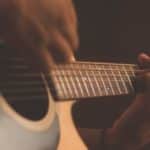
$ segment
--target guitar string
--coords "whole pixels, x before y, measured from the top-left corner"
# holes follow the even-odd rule
[[[109,71],[109,69],[104,69],[98,68],[97,70],[94,68],[88,68],[89,72],[90,71],[93,69],[95,71]],[[37,77],[38,76],[42,76],[38,73],[39,74],[35,73],[37,74],[33,73],[35,74],[31,73],[30,74],[28,73],[29,74],[26,73],[27,76]],[[66,71],[67,70],[68,71],[69,70],[70,71],[67,67],[67,69],[65,67],[65,70],[63,65],[63,68],[59,66],[59,67],[55,70],[59,71],[57,69],[60,69]],[[114,71],[118,70],[119,71],[125,71],[121,69],[123,68],[119,69],[116,69],[112,68],[112,65],[111,67],[111,72],[113,70]],[[78,70],[82,71],[86,69],[83,69],[81,70],[80,66],[79,68],[74,68],[75,70],[73,71]],[[134,70],[131,70],[133,68],[130,68],[130,70],[129,69],[128,70],[126,69],[128,71],[129,70],[130,72],[131,72]],[[25,74],[19,74],[19,76],[25,76]],[[98,78],[104,77],[106,76],[102,75],[97,77],[100,77]],[[48,76],[52,74],[47,75],[46,73],[45,76],[50,77]],[[91,79],[95,77],[94,76],[92,77],[90,76]],[[115,65],[115,68],[117,66],[118,68],[118,65]],[[15,74],[15,76],[18,76],[18,74]],[[122,75],[122,77],[127,77],[123,75]],[[84,76],[79,78],[82,78],[80,79],[84,78]],[[74,77],[78,77],[78,75],[77,75]],[[120,80],[118,80],[116,81],[120,82]],[[61,76],[62,78],[62,75],[58,75]],[[72,76],[72,75],[73,74],[69,75]],[[130,74],[132,73],[130,73],[128,73]],[[93,82],[92,80],[91,82]]]
[[[99,72],[98,71],[104,72],[105,71],[109,71],[110,74],[112,70],[113,71],[114,71],[115,74],[115,71],[119,71],[124,72],[126,71],[128,73],[132,73],[135,72],[133,73],[142,72],[149,72],[150,70],[150,69],[141,70],[143,69],[139,70],[141,69],[135,70],[125,70],[121,69],[123,70],[119,69],[121,70],[115,69],[103,69],[99,70],[93,69],[94,70],[90,69],[89,70],[87,69],[78,69],[74,68],[74,71],[85,71],[88,72],[93,71],[97,72],[95,71]],[[50,72],[61,71],[61,70],[64,71],[69,71],[69,73],[72,72],[74,72],[70,69],[71,70],[67,69],[58,69],[60,68],[54,70],[53,68]],[[30,71],[31,73],[31,70],[14,70],[6,69],[8,70],[4,69],[6,70],[3,69],[5,72],[10,71],[8,72],[13,71]],[[38,72],[34,71],[33,75],[34,74],[41,74]],[[44,73],[46,75],[51,73]],[[29,74],[31,74],[30,72]]]
[[[112,64],[108,63],[100,63],[90,62],[91,65],[99,65],[98,67],[101,67],[103,65],[107,65],[104,67],[110,67],[112,72],[112,70],[115,71],[117,70],[122,71],[124,70],[120,70],[123,68],[115,69],[113,68],[116,67],[123,67],[123,65],[125,65],[125,67],[137,67],[137,66],[133,64],[122,64],[110,63]],[[80,65],[84,65],[83,64],[87,66],[85,67],[89,67],[88,64],[89,66],[89,62],[75,62],[77,63],[72,63],[74,66],[74,71],[78,70],[82,72],[84,70],[86,70],[82,68],[82,71],[80,67],[78,68],[76,68],[76,64]],[[129,76],[131,76],[132,74],[132,77],[135,70],[132,70],[135,68],[127,68],[127,71],[129,71]],[[67,68],[64,69],[64,67],[63,69],[64,65],[59,65],[57,69],[57,65],[56,68],[57,70],[62,69],[60,70],[65,69],[64,70]],[[25,66],[19,66],[17,65],[14,67],[18,68],[22,69],[20,68],[24,67],[24,69],[27,69],[28,67],[24,65]],[[24,59],[20,58],[14,58],[10,60],[17,60],[18,63],[18,59],[20,61],[24,61]],[[97,71],[110,71],[110,69],[106,68],[108,69],[103,69],[103,70],[100,68],[98,69],[97,70]],[[79,75],[75,76],[76,77],[80,78],[78,79],[83,79],[85,75],[82,77],[81,78],[81,74],[76,73]],[[92,68],[85,69],[88,71],[88,70],[93,71],[93,70],[96,71],[95,67],[94,69],[94,67]],[[38,77],[40,76],[40,77],[42,76],[38,73],[35,73],[37,74],[31,77]],[[70,71],[70,69],[68,69],[70,67],[69,65],[65,65],[65,67],[68,67],[68,68],[66,69]],[[50,74],[45,74],[45,76],[49,77],[52,75]],[[126,76],[124,75],[121,76],[124,78],[125,82],[126,80]],[[104,75],[100,75],[102,76],[97,76],[100,78],[105,77]],[[93,81],[94,75],[92,78],[90,75],[90,77]],[[60,75],[59,76],[60,77],[62,78],[64,76]],[[122,82],[121,81],[117,79],[118,82]],[[69,76],[73,76],[74,77],[72,74]],[[28,75],[30,77],[32,76]],[[112,77],[110,76],[109,76],[110,78]],[[83,81],[86,82],[86,80]],[[106,83],[105,79],[104,80]],[[136,71],[138,71],[137,69]],[[58,75],[56,76],[58,77]],[[118,77],[117,75],[116,77]],[[93,82],[92,80],[91,82]],[[114,82],[113,80],[112,82]],[[108,66],[109,65],[111,66]],[[37,84],[37,81],[36,82]]]
[[[120,65],[127,65],[138,66],[135,64],[125,63],[111,62],[102,62],[88,61],[74,61],[76,62],[72,62],[68,64],[87,64],[85,65],[89,64],[93,65],[91,64],[99,64],[97,65],[105,64]],[[26,59],[19,57],[11,57],[3,58],[5,57],[1,58],[0,57],[0,61],[7,62],[7,61],[10,62],[11,61],[16,62],[20,61],[18,62],[26,62]]]
[[[29,83],[29,84],[26,85],[31,86],[33,86],[30,88],[28,87],[29,88],[25,90],[25,89],[22,88],[27,88],[26,86],[22,86],[20,83],[21,86],[15,86],[18,85],[18,82],[14,83],[16,84],[4,83],[5,84],[2,83],[0,87],[2,90],[2,91],[6,92],[4,91],[9,92],[16,92],[14,91],[18,92],[23,91],[21,92],[32,91],[36,91],[37,90],[38,91],[42,89],[43,89],[45,88],[41,86],[43,86],[45,85],[41,83],[38,87],[33,87],[34,86],[33,85]],[[111,80],[112,86],[114,84],[115,86],[116,80]],[[92,84],[95,85],[95,81],[91,81]],[[108,81],[106,80],[104,80],[105,85],[107,81],[108,84]],[[116,81],[119,82],[123,82],[120,80]],[[57,82],[58,81],[55,81],[55,85]],[[62,83],[60,81],[57,83]],[[84,81],[88,83],[90,82],[86,81]],[[127,80],[126,80],[127,82],[129,81]],[[40,85],[41,87],[39,87]]]
[[[108,96],[113,95],[123,95],[121,93],[119,94],[120,93],[111,94],[113,93],[109,94],[111,93],[105,94],[102,92],[100,93],[96,93],[96,95],[94,96],[93,95],[88,97],[92,97],[97,97],[105,95],[110,95]],[[6,90],[7,94],[7,96],[10,96],[10,94],[14,94],[16,95],[19,93],[20,95],[19,91],[20,92],[19,90],[15,91],[13,91],[11,90],[11,93],[9,93],[10,91]],[[67,96],[65,97],[72,98],[84,98],[88,96],[86,95],[84,96],[78,95],[74,96]],[[39,88],[38,91],[37,91],[36,90],[32,88],[33,89],[29,89],[31,92],[32,95],[33,93],[37,95],[36,96],[40,93],[39,92]],[[22,92],[27,92],[24,90],[22,90]],[[16,98],[20,98],[20,96],[17,97],[17,96],[16,97]],[[42,89],[45,90],[44,86]],[[35,93],[37,92],[38,92],[39,93]],[[27,96],[26,98],[28,98]]]
[[[75,63],[74,66],[73,64],[74,69],[87,70],[111,70],[109,69],[118,70],[124,70],[124,68],[128,71],[129,69],[129,71],[138,70],[138,69],[141,70],[143,70],[135,67],[128,66],[130,67],[125,68],[127,66],[100,66],[94,67],[84,66],[84,67],[76,65]],[[10,64],[12,65],[0,65],[2,67],[8,67],[8,69],[30,69],[32,68],[26,65],[22,66],[24,65],[16,65]],[[71,63],[69,67],[69,65],[65,65],[59,66],[60,65],[54,66],[50,69],[52,70],[59,69],[65,70],[69,70],[70,69],[71,71]]]
[[[55,65],[56,67],[59,66],[63,66],[76,65],[80,66],[84,65],[88,66],[92,65],[91,66],[97,65],[98,66],[102,66],[100,65],[115,67],[115,66],[122,67],[120,66],[133,67],[138,67],[138,65],[134,64],[120,63],[114,62],[116,63],[108,62],[88,62],[82,61],[79,61],[75,62],[67,64],[59,64]],[[14,59],[8,59],[10,60],[2,59],[4,60],[0,59],[0,62],[5,63],[11,63],[9,62],[13,63],[17,63],[18,66],[18,63],[19,62],[19,64],[22,63],[24,64],[22,65],[27,65],[27,64],[25,60],[19,61],[14,61],[16,60]]]
[[[120,94],[118,93],[114,95],[112,94],[106,94],[102,93],[104,94],[94,96],[94,95],[89,96],[85,95],[86,96],[81,96],[79,95],[75,97],[76,96],[70,96],[62,97],[61,96],[59,100],[64,101],[71,101],[75,99],[75,100],[80,101],[82,99],[97,98],[105,96],[113,96],[128,95],[133,93],[131,92],[132,93],[128,93]],[[34,101],[40,100],[44,98],[48,98],[47,95],[43,94],[45,95],[40,96],[42,95],[37,96],[37,95],[32,96],[32,95],[27,97],[26,95],[22,97],[18,96],[19,97],[5,96],[3,97],[6,97],[6,99],[9,99],[9,103],[14,102],[30,101],[36,100]]]

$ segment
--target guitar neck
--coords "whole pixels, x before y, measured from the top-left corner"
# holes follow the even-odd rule
[[[57,99],[65,100],[70,99],[90,98],[95,97],[110,96],[123,95],[127,95],[132,94],[136,91],[133,85],[133,82],[135,78],[135,70],[139,67],[133,64],[126,64],[108,63],[104,63],[82,62],[77,62],[75,63],[61,65],[57,65],[51,72],[51,78],[54,86],[55,92],[54,92]]]

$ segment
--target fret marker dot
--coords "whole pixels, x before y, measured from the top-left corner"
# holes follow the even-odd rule
[[[110,88],[107,88],[108,91],[110,91]]]

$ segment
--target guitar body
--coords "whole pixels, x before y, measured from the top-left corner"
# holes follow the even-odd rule
[[[71,64],[63,64],[57,65],[51,70],[50,74],[41,74],[32,69],[32,67],[22,58],[13,55],[8,57],[6,52],[6,58],[2,57],[0,63],[1,72],[0,77],[0,93],[1,91],[0,100],[0,147],[4,150],[57,150],[87,150],[88,148],[81,138],[75,126],[72,116],[72,108],[76,101],[67,101],[70,99],[92,98],[94,97],[109,96],[133,94],[134,90],[131,79],[135,76],[134,70],[136,66],[131,64],[92,63],[82,62],[78,62]],[[40,117],[33,118],[34,114]],[[53,101],[57,98],[56,102]]]
[[[55,102],[49,89],[48,83],[44,75],[37,72],[33,70],[23,58],[17,55],[17,53],[10,55],[11,50],[6,51],[5,49],[0,49],[3,50],[3,56],[0,60],[0,66],[1,70],[0,79],[0,138],[0,148],[4,150],[57,150],[86,150],[86,147],[80,138],[73,122],[71,112],[72,106],[75,102]],[[34,114],[36,116],[41,116],[37,118],[33,118]],[[43,107],[44,107],[46,113],[43,113]]]
[[[37,121],[30,120],[24,117],[15,111],[7,102],[5,98],[1,94],[0,99],[0,148],[4,150],[53,150],[57,149],[59,138],[59,127],[58,118],[56,114],[56,109],[55,104],[51,95],[48,91],[49,91],[46,85],[45,86],[47,89],[47,93],[49,102],[48,106],[48,110],[45,116],[41,119]]]
[[[74,124],[72,117],[72,108],[75,102],[76,101],[72,101],[68,102],[57,102],[56,104],[57,112],[59,117],[60,131],[60,139],[58,147],[58,150],[86,150],[88,149],[84,142],[83,141],[78,133],[78,132]]]
[[[53,99],[50,95],[50,93],[48,93],[49,101],[50,106],[49,111],[45,117],[40,121],[35,122],[30,120],[26,119],[15,112],[8,104],[3,96],[0,97],[0,117],[1,115],[0,124],[0,144],[2,149],[7,150],[21,150],[19,149],[26,150],[56,150],[54,149],[61,150],[86,150],[88,149],[81,138],[74,124],[72,117],[72,108],[75,102],[76,101],[64,102],[56,102],[56,104],[55,105]],[[56,114],[55,112],[57,112],[57,116]]]

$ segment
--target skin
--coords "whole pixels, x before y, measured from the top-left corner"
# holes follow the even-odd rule
[[[20,51],[25,55],[27,59],[31,58],[30,59],[31,64],[36,64],[41,70],[48,71],[52,67],[54,63],[62,62],[66,62],[73,61],[74,59],[73,51],[78,48],[78,43],[77,20],[76,15],[72,1],[72,0],[30,0],[0,0],[0,18],[2,22],[0,30],[0,38],[4,40],[8,45]]]
[[[138,150],[142,149],[143,146],[149,143],[150,143],[150,117],[150,56],[145,54],[141,54],[138,59],[142,67],[142,71],[139,71],[137,74],[138,77],[142,79],[145,84],[145,91],[142,92],[137,94],[133,102],[123,114],[117,119],[112,128],[107,130],[106,135],[106,142],[109,146],[108,145],[108,149],[112,149],[113,145],[116,149],[127,150]]]
[[[63,62],[70,62],[75,60],[74,58],[73,51],[77,49],[79,44],[77,28],[77,20],[75,10],[71,0],[4,0],[0,2],[0,20],[1,18],[0,38],[2,39],[9,45],[25,55],[26,59],[28,59],[31,64],[36,66],[43,71],[49,71],[52,66],[56,63]],[[149,130],[150,122],[149,118],[150,114],[150,94],[150,56],[145,54],[141,54],[138,59],[144,71],[137,72],[137,76],[142,79],[146,86],[145,92],[137,94],[133,102],[125,112],[116,121],[111,129],[107,129],[106,138],[105,140],[108,145],[112,145],[109,148],[113,145],[117,145],[117,148],[123,150],[135,150],[140,147],[145,143],[149,142],[150,138]]]

